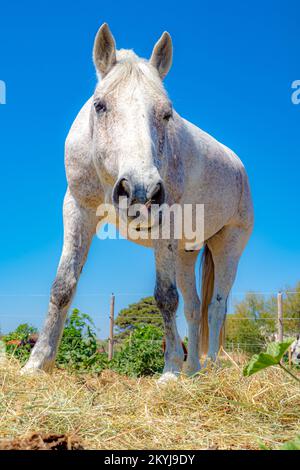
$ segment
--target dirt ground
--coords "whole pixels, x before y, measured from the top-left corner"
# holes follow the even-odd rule
[[[70,436],[53,434],[43,434],[33,433],[27,437],[21,438],[17,438],[9,440],[0,441],[0,450],[84,450],[83,446],[80,444],[79,440]]]

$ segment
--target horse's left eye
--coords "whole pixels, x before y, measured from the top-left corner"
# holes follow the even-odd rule
[[[94,102],[94,106],[97,113],[102,113],[106,111],[106,105],[103,101],[99,100],[98,100]]]

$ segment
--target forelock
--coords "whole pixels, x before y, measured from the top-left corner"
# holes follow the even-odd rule
[[[132,50],[119,50],[117,53],[117,63],[104,79],[100,79],[97,87],[101,92],[102,94],[106,95],[116,91],[123,86],[131,87],[133,91],[138,86],[150,87],[149,90],[154,94],[167,98],[167,94],[160,78],[154,67],[147,61],[138,57]]]

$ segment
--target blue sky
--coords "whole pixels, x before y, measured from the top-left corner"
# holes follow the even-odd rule
[[[1,204],[0,329],[6,332],[25,320],[40,327],[46,311],[50,286],[54,277],[62,243],[61,205],[66,186],[63,158],[64,139],[79,109],[92,93],[96,82],[91,56],[93,40],[98,27],[105,21],[109,23],[119,48],[132,48],[142,57],[149,57],[155,42],[165,29],[171,33],[174,45],[174,62],[165,84],[176,109],[179,113],[230,147],[241,157],[249,174],[256,216],[254,233],[242,258],[232,297],[237,298],[247,291],[273,292],[300,279],[300,224],[299,211],[300,105],[293,105],[291,99],[291,83],[300,78],[299,47],[299,2],[295,0],[235,1],[150,1],[103,2],[90,0],[54,1],[2,2],[0,40],[0,79],[7,83],[7,105],[0,105]],[[143,296],[152,294],[154,283],[154,265],[152,251],[123,240],[102,242],[95,239],[73,304],[93,316],[103,338],[108,330],[109,294],[115,291],[117,310]],[[181,305],[179,311],[180,332],[185,332]]]

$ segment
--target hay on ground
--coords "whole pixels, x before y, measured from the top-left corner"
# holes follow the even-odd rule
[[[27,439],[32,433],[49,435],[53,434],[77,438],[85,449],[247,449],[259,449],[262,443],[269,448],[279,448],[283,442],[295,438],[300,428],[300,386],[277,368],[270,369],[248,378],[242,377],[242,369],[238,365],[208,370],[195,379],[182,378],[178,382],[162,387],[157,385],[155,378],[131,379],[106,370],[99,376],[84,375],[77,376],[56,369],[52,375],[20,376],[18,363],[12,359],[7,364],[0,364],[0,440]]]

